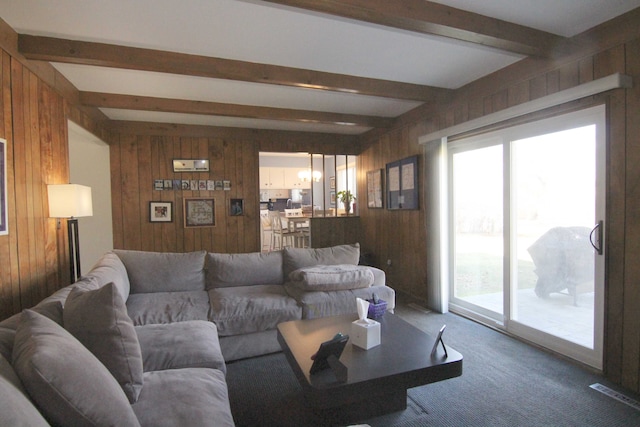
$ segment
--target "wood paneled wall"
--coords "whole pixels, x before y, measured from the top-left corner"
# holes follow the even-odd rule
[[[422,148],[417,144],[419,136],[617,72],[632,75],[634,88],[614,90],[585,102],[607,102],[608,110],[607,197],[605,336],[605,373],[609,379],[635,392],[640,392],[640,282],[640,184],[640,64],[640,38],[639,13],[635,12],[576,38],[579,48],[570,55],[553,59],[529,58],[460,89],[452,102],[435,110],[429,107],[418,108],[398,120],[398,128],[386,133],[371,132],[363,142],[364,150],[360,157],[360,173],[383,167],[387,163],[412,154],[419,154],[423,160]],[[427,247],[428,234],[425,229],[426,206],[422,197],[419,211],[405,212],[367,209],[363,203],[360,208],[364,248],[374,253],[380,267],[385,269],[392,286],[426,301],[426,288],[439,285],[427,282],[425,274],[429,258]],[[364,194],[364,180],[359,179],[359,193]],[[383,263],[387,259],[393,260],[390,268]]]
[[[114,247],[126,249],[165,252],[185,252],[199,250],[215,252],[249,252],[259,249],[258,208],[259,197],[257,187],[258,153],[255,141],[229,141],[222,138],[204,138],[124,135],[113,136],[110,148],[111,156]],[[215,201],[216,226],[212,227],[184,228],[183,199],[195,197],[212,197]],[[231,191],[153,190],[154,179],[207,180],[231,180]],[[175,158],[210,160],[210,173],[173,173],[172,162]],[[174,219],[172,223],[150,223],[149,218],[149,205],[151,201],[173,202]],[[244,199],[244,216],[229,216],[229,202],[232,197]]]
[[[57,229],[56,220],[48,218],[47,184],[69,183],[67,118],[73,117],[91,127],[92,120],[79,111],[69,106],[63,97],[42,80],[21,62],[4,50],[0,50],[0,137],[7,140],[7,185],[9,234],[0,237],[0,320],[35,304],[56,290],[70,283],[67,234],[65,221]]]
[[[337,137],[328,135],[185,126],[178,131],[161,126],[147,125],[128,126],[116,123],[111,129],[115,132],[109,137],[111,154],[114,248],[168,252],[184,252],[198,250],[229,253],[260,251],[259,192],[259,151],[286,152],[304,151],[329,154],[357,151],[355,137]],[[215,198],[216,226],[203,228],[184,228],[183,199],[193,197],[211,197]],[[231,180],[231,190],[201,191],[167,190],[157,191],[152,188],[154,179],[192,179]],[[173,158],[201,158],[210,160],[210,173],[172,173]],[[149,223],[149,205],[150,201],[173,202],[174,218],[173,223]],[[229,216],[229,203],[232,198],[244,199],[244,216]],[[323,237],[322,242],[343,243],[346,236],[332,232]]]

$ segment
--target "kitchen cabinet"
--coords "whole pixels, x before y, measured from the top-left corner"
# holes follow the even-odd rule
[[[298,174],[301,169],[297,168],[284,168],[284,178],[285,188],[292,189],[311,189],[311,183],[308,181],[304,181],[300,179]]]
[[[265,167],[259,167],[259,175],[260,189],[282,189],[287,188],[285,185],[283,168]]]
[[[303,181],[299,178],[298,174],[301,168],[263,167],[259,167],[259,175],[260,189],[268,190],[277,189],[310,189],[312,184],[308,181]]]

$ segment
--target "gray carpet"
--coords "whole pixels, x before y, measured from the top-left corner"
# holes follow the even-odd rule
[[[357,420],[373,427],[382,426],[413,427],[419,426],[640,426],[640,411],[589,388],[592,383],[600,383],[619,391],[625,392],[604,379],[571,363],[454,314],[425,314],[402,305],[395,313],[428,333],[434,334],[444,324],[448,324],[443,340],[464,355],[463,373],[460,377],[408,390],[407,410],[368,420]],[[282,353],[229,363],[227,378],[233,416],[238,426],[327,426],[335,423],[305,408],[300,387]],[[634,399],[639,400],[638,396],[625,393]]]

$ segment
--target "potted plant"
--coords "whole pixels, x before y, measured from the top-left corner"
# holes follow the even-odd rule
[[[338,201],[342,202],[344,206],[346,214],[348,215],[350,213],[351,209],[351,205],[354,200],[356,200],[356,197],[352,194],[350,190],[342,190],[344,191],[339,191],[336,195]]]

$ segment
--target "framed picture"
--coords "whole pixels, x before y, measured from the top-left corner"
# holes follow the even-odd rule
[[[173,172],[209,172],[209,160],[205,159],[173,159]]]
[[[382,169],[367,172],[367,198],[368,208],[383,208],[383,199],[382,176]]]
[[[211,198],[184,198],[184,228],[199,227],[210,227],[215,226],[215,199]]]
[[[169,190],[173,189],[173,181],[169,179],[165,179],[164,182],[164,186],[163,186],[165,190]]]
[[[0,139],[0,235],[8,235],[8,206],[7,201],[8,197],[7,192],[7,156],[6,139]]]
[[[336,192],[334,191],[330,191],[330,202],[331,206],[335,206],[336,202]]]
[[[150,201],[149,207],[149,214],[150,222],[173,222],[173,211],[172,209],[174,203],[170,202]]]
[[[232,216],[242,216],[244,211],[244,203],[243,199],[230,199],[230,206],[229,215]]]
[[[335,176],[331,176],[330,179],[330,189],[333,190],[337,187],[336,186]]]
[[[164,180],[160,179],[155,179],[154,182],[154,190],[163,190],[164,188]]]
[[[386,164],[386,177],[387,209],[392,210],[405,210],[418,209],[418,156],[414,156]]]

